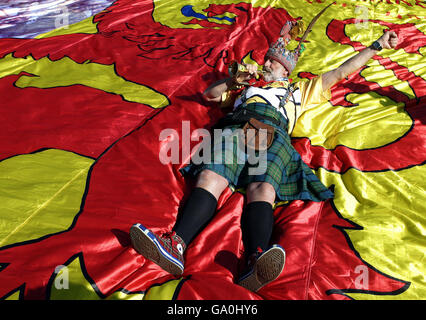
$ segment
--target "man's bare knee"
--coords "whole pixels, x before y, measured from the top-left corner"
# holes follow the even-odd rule
[[[247,198],[247,203],[253,202],[256,201],[265,201],[270,203],[273,205],[275,200],[276,194],[274,187],[269,183],[267,182],[253,182],[248,185],[246,190]]]
[[[199,173],[196,184],[196,187],[202,188],[210,192],[211,193],[218,199],[222,193],[228,185],[228,181],[227,179],[211,170],[206,169]]]

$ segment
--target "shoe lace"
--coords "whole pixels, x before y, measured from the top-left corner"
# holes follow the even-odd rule
[[[175,231],[171,231],[162,234],[162,237],[167,239],[170,240],[170,245],[171,243],[172,248],[176,248],[179,242],[175,240],[176,238],[176,233]]]

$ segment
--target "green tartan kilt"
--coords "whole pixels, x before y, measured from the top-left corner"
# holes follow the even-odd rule
[[[266,120],[261,121],[275,127],[275,137],[270,147],[265,151],[247,151],[238,140],[238,131],[242,125],[233,125],[223,128],[223,133],[218,138],[212,139],[210,151],[210,160],[205,163],[192,163],[180,169],[183,175],[188,174],[195,177],[203,170],[208,169],[226,178],[233,188],[242,188],[253,182],[268,182],[275,188],[277,198],[281,201],[302,200],[322,201],[335,196],[324,185],[307,165],[303,161],[292,145],[287,131]],[[274,108],[266,104],[253,103],[243,107],[253,110],[262,115],[267,115],[281,121],[286,121],[285,117]]]

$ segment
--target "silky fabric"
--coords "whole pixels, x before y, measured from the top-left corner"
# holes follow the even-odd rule
[[[180,174],[179,170],[189,164],[207,130],[230,110],[204,100],[202,94],[213,82],[228,76],[228,64],[232,61],[263,65],[266,51],[277,38],[286,21],[304,20],[305,26],[326,5],[321,1],[177,0],[134,0],[96,1],[105,5],[86,16],[87,1],[21,1],[2,1],[0,11],[0,199],[0,299],[18,300],[45,299],[206,299],[339,300],[362,299],[411,300],[425,298],[425,225],[426,120],[425,5],[422,1],[339,1],[330,6],[307,37],[304,50],[290,78],[295,83],[313,79],[339,66],[378,39],[386,28],[395,31],[400,39],[395,49],[383,49],[358,70],[332,87],[330,99],[307,109],[295,122],[291,143],[318,179],[335,193],[334,199],[321,202],[297,201],[273,204],[274,226],[270,242],[279,244],[286,249],[286,265],[280,277],[254,294],[235,284],[243,267],[243,245],[240,222],[245,204],[245,191],[227,188],[218,200],[216,213],[208,225],[191,242],[185,252],[185,273],[178,279],[142,257],[130,245],[129,230],[133,223],[139,222],[158,233],[170,231],[176,222],[181,207],[189,196],[195,181]],[[35,20],[62,15],[57,4],[66,4],[71,22],[77,15],[82,19],[66,28],[55,27],[55,20]],[[64,3],[82,4],[81,9]],[[298,41],[290,41],[289,48],[294,48]]]

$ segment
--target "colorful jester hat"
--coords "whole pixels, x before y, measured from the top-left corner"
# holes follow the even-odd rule
[[[295,50],[291,51],[286,48],[290,40],[295,40],[298,35],[302,32],[303,28],[303,21],[294,22],[296,21],[287,21],[281,30],[280,36],[276,42],[271,44],[271,45],[267,52],[265,57],[275,60],[282,64],[288,71],[289,75],[293,71],[300,55],[304,49],[303,45],[297,47]]]
[[[312,20],[303,35],[296,49],[292,51],[286,48],[290,40],[295,40],[303,31],[304,25],[302,21],[287,21],[281,30],[280,36],[276,42],[271,45],[266,54],[264,58],[270,58],[279,62],[287,69],[289,75],[293,71],[301,54],[305,49],[303,43],[315,23],[318,19],[332,3],[321,10]]]

